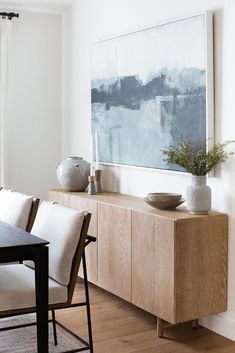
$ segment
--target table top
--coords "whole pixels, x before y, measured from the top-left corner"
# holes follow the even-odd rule
[[[49,242],[48,241],[36,236],[29,233],[9,224],[2,221],[0,221],[0,249],[9,248],[27,247],[34,246],[41,246],[41,247],[49,244]]]

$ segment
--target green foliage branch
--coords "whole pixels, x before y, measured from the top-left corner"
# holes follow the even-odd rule
[[[182,143],[175,147],[172,145],[162,151],[164,156],[165,156],[164,160],[169,164],[175,164],[180,166],[184,168],[188,172],[194,175],[200,176],[205,175],[210,171],[218,164],[226,161],[230,155],[234,154],[234,152],[227,152],[225,149],[226,146],[231,143],[235,143],[233,140],[229,140],[223,143],[216,143],[213,148],[208,151],[207,150],[206,142],[200,146],[198,150],[195,149],[190,141]]]

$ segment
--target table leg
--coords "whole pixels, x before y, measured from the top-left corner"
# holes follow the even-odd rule
[[[34,260],[35,266],[35,281],[36,303],[37,328],[37,353],[48,353],[48,247],[44,247],[36,249],[35,254]]]

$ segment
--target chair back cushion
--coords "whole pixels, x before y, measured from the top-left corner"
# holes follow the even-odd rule
[[[79,210],[63,206],[53,202],[43,201],[39,208],[31,233],[44,239],[49,241],[49,276],[62,285],[67,286],[69,283],[73,259],[79,242],[82,227],[84,218],[84,212]]]
[[[28,225],[29,216],[32,204],[33,196],[30,196],[10,190],[2,189],[0,191],[0,220],[20,228],[26,231],[27,223]]]

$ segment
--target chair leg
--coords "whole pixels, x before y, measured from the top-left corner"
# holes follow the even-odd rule
[[[53,309],[50,311],[52,312],[52,316],[53,330],[54,341],[54,345],[58,345],[57,336],[56,320],[55,317],[55,310]]]
[[[84,284],[86,303],[87,320],[88,328],[88,332],[90,349],[90,353],[93,353],[93,344],[92,329],[91,320],[90,307],[89,292],[88,285],[87,272],[86,261],[85,252],[84,250],[82,260],[83,264],[84,280]]]

